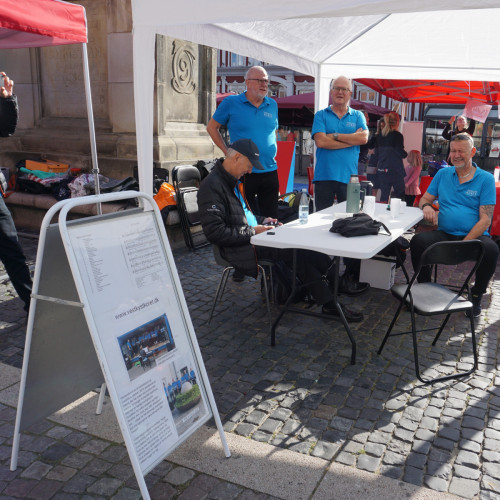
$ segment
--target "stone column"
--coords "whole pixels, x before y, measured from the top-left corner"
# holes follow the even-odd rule
[[[215,109],[216,50],[192,43],[159,35],[156,40],[157,83],[156,116],[157,148],[154,156],[162,167],[172,167],[179,164],[192,164],[201,159],[209,159],[214,157],[215,148],[206,131],[205,127]]]

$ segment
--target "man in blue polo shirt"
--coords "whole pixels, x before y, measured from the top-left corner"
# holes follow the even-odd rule
[[[341,76],[332,81],[330,93],[331,105],[315,114],[312,130],[312,135],[317,146],[316,161],[314,176],[315,194],[315,203],[318,211],[333,205],[336,196],[338,203],[346,200],[347,184],[352,173],[357,175],[360,146],[366,144],[368,140],[368,128],[363,113],[349,107],[352,90],[352,82],[347,77]]]
[[[279,189],[277,170],[277,164],[275,158],[277,152],[276,131],[278,127],[278,110],[276,102],[267,96],[268,92],[269,78],[265,69],[259,66],[254,66],[248,70],[245,76],[247,91],[239,95],[226,97],[219,106],[207,126],[207,131],[216,145],[227,155],[227,147],[220,133],[220,126],[227,126],[231,142],[243,139],[251,139],[257,146],[260,153],[260,162],[264,168],[263,170],[253,169],[251,173],[244,176],[245,193],[253,211],[257,214],[277,218]],[[255,196],[257,200],[257,206],[255,202]]]
[[[476,272],[475,283],[471,289],[474,318],[481,314],[481,299],[496,268],[499,249],[489,236],[488,230],[490,226],[496,201],[496,189],[493,175],[475,166],[472,159],[476,151],[472,138],[466,133],[461,133],[452,137],[450,144],[450,159],[453,166],[442,169],[437,172],[426,192],[419,202],[425,220],[438,226],[438,230],[417,234],[412,238],[410,246],[413,267],[416,269],[424,250],[435,242],[480,239],[485,246],[485,254]],[[428,265],[419,275],[419,282],[431,281],[431,269]],[[439,212],[435,211],[432,204],[437,197],[439,204]]]
[[[364,114],[360,111],[352,109],[349,105],[352,91],[352,83],[350,79],[340,76],[331,82],[330,97],[331,105],[315,114],[312,130],[312,135],[317,147],[314,176],[315,204],[318,211],[334,205],[335,197],[339,203],[346,200],[347,187],[351,174],[358,174],[358,163],[360,147],[368,142],[368,129]],[[370,287],[367,283],[359,283],[359,260],[343,258],[346,268],[339,285],[339,290],[350,295],[356,295],[365,291]]]

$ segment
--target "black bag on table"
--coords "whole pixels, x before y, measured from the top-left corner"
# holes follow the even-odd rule
[[[373,218],[366,214],[362,213],[358,213],[350,217],[343,218],[334,220],[329,231],[334,233],[338,233],[346,237],[351,237],[367,235],[377,235],[381,227],[385,230],[387,235],[391,235],[390,231],[382,222],[374,220]]]

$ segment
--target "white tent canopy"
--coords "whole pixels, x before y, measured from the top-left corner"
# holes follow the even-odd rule
[[[335,76],[344,75],[354,78],[477,80],[500,81],[500,62],[495,49],[500,46],[500,0],[349,0],[290,0],[271,3],[259,0],[250,3],[238,0],[229,6],[221,0],[204,1],[198,0],[172,5],[164,0],[132,0],[134,31],[134,72],[138,159],[141,190],[150,193],[152,188],[153,135],[154,47],[156,33],[190,41],[248,56],[314,76],[316,80],[316,109],[327,106],[329,81]]]

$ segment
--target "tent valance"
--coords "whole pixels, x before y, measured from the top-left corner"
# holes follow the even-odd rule
[[[444,104],[461,104],[466,102],[470,98],[483,102],[486,104],[496,105],[500,98],[500,83],[489,81],[460,81],[450,80],[446,81],[438,80],[404,80],[382,79],[359,79],[358,82],[363,84],[378,92],[398,101],[405,102],[433,103]]]

